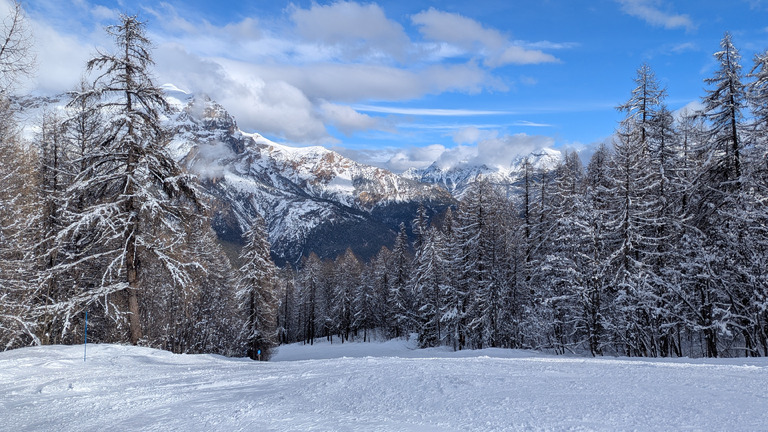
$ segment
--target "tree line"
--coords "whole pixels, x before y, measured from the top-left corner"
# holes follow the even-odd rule
[[[545,349],[556,353],[581,352],[635,356],[768,356],[768,56],[768,52],[756,55],[750,72],[744,73],[730,34],[726,33],[715,55],[719,66],[708,85],[700,110],[672,114],[665,104],[666,92],[647,63],[638,68],[630,98],[618,108],[624,115],[611,144],[599,145],[585,168],[576,152],[567,153],[557,168],[541,171],[525,162],[518,192],[511,200],[505,193],[509,186],[475,181],[456,207],[438,220],[428,221],[423,207],[413,222],[414,242],[410,245],[404,225],[392,249],[383,248],[369,263],[361,263],[350,251],[331,262],[310,254],[282,294],[278,314],[282,342],[311,341],[318,337],[349,339],[350,335],[365,338],[375,329],[389,338],[416,333],[421,347],[446,345],[458,349],[493,347]]]

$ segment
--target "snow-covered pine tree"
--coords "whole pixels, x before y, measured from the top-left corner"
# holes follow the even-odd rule
[[[580,229],[589,237],[587,249],[591,255],[584,257],[591,267],[587,272],[588,277],[581,301],[584,312],[584,327],[587,332],[590,351],[593,355],[603,355],[603,349],[609,342],[605,337],[606,322],[609,318],[606,314],[606,305],[610,305],[612,301],[610,294],[610,281],[607,263],[610,252],[606,238],[606,225],[609,213],[610,178],[608,174],[610,152],[605,144],[600,144],[590,160],[585,173],[584,200],[581,210],[585,213],[579,218],[587,223]]]
[[[369,303],[370,309],[368,313],[371,324],[371,328],[377,328],[383,331],[388,331],[390,313],[389,308],[389,297],[391,282],[389,271],[392,259],[392,251],[385,246],[382,246],[378,253],[374,256],[370,264],[370,292]],[[361,312],[366,309],[356,309]]]
[[[335,276],[333,305],[334,309],[334,316],[342,343],[349,340],[351,332],[356,329],[354,326],[354,319],[356,315],[355,305],[356,305],[355,299],[358,292],[362,291],[361,286],[362,265],[350,248],[347,248],[344,254],[337,258],[335,262]]]
[[[746,87],[743,83],[742,68],[740,63],[741,57],[738,50],[733,44],[731,34],[726,32],[720,43],[720,50],[713,54],[719,66],[715,73],[714,77],[705,79],[705,83],[713,87],[702,100],[705,114],[710,123],[710,147],[714,157],[708,168],[708,180],[711,186],[717,186],[717,190],[724,188],[731,190],[738,185],[741,174],[741,154],[743,150],[743,139],[741,131],[743,118],[743,111],[746,106]]]
[[[658,112],[661,107],[666,94],[666,90],[660,86],[655,74],[647,63],[643,63],[637,71],[637,77],[634,79],[636,86],[632,91],[630,99],[625,103],[616,108],[621,112],[625,112],[626,116],[622,121],[624,128],[630,132],[639,135],[635,138],[639,140],[644,151],[647,151],[648,140],[652,124],[658,116]]]
[[[479,285],[473,299],[474,303],[471,309],[477,312],[474,323],[470,324],[479,328],[479,346],[486,347],[502,347],[508,338],[508,329],[505,324],[509,321],[507,302],[509,288],[511,259],[508,254],[507,237],[511,230],[511,220],[513,216],[511,205],[506,196],[501,190],[488,182],[480,182],[478,191],[478,195],[482,198],[481,205],[485,208],[482,212],[483,221],[480,234],[481,238],[480,246],[483,250],[487,279],[486,283]]]
[[[649,302],[652,336],[657,340],[653,345],[656,349],[653,355],[668,356],[681,356],[680,333],[684,321],[677,294],[680,286],[680,264],[683,260],[679,254],[679,243],[686,221],[683,200],[687,189],[682,162],[684,151],[681,145],[680,136],[675,127],[673,115],[663,104],[651,122],[649,135],[650,201],[653,205],[654,218],[651,222],[647,236],[654,239],[657,249],[651,251],[647,260],[654,278],[652,282],[653,294]]]
[[[276,342],[276,336],[277,298],[275,294],[276,276],[276,268],[270,258],[270,246],[267,239],[263,219],[257,216],[250,229],[243,234],[246,243],[240,255],[241,266],[239,270],[237,297],[243,311],[245,324],[243,340],[245,341],[247,356],[253,359],[268,360],[272,349]]]
[[[447,289],[448,263],[445,242],[441,232],[435,228],[430,228],[422,233],[421,247],[417,251],[410,283],[415,294],[417,323],[419,332],[419,346],[424,347],[432,347],[442,345],[445,334],[441,320],[444,307],[443,294]]]
[[[39,131],[32,140],[39,153],[38,159],[39,165],[35,171],[38,175],[38,190],[41,212],[38,224],[35,228],[38,239],[35,252],[38,269],[38,279],[35,283],[41,286],[38,297],[34,303],[37,307],[39,328],[38,337],[43,345],[64,343],[72,321],[57,313],[51,306],[67,300],[72,293],[68,291],[74,282],[66,275],[53,271],[59,260],[59,246],[55,240],[62,227],[65,204],[64,192],[72,182],[73,174],[71,167],[69,143],[66,137],[63,119],[56,113],[44,112],[39,120]]]
[[[13,162],[0,164],[0,351],[35,344],[40,344],[37,311],[35,307],[40,298],[40,286],[37,282],[38,269],[35,263],[35,250],[40,207],[36,191],[38,178],[36,178],[37,156],[29,147],[22,144],[13,124],[13,115],[8,106],[0,98],[0,160]]]
[[[461,247],[455,229],[459,226],[452,210],[447,208],[443,222],[442,233],[446,243],[446,256],[447,260],[446,281],[441,294],[443,305],[440,319],[445,333],[443,337],[446,344],[450,345],[455,351],[465,349],[466,333],[466,308],[465,303],[466,292],[460,291],[461,287],[458,283],[459,278],[458,257]]]
[[[296,324],[297,318],[298,299],[296,289],[296,272],[290,264],[286,264],[284,267],[279,269],[278,282],[282,285],[280,291],[280,301],[278,307],[278,317],[277,321],[278,333],[278,342],[282,344],[289,343],[297,341],[299,337]]]
[[[332,342],[334,334],[338,334],[339,323],[335,315],[336,309],[334,303],[335,291],[336,271],[333,260],[328,259],[322,261],[319,282],[317,309],[321,334],[328,341]]]
[[[184,290],[190,282],[189,272],[196,264],[181,260],[185,231],[184,226],[198,209],[197,199],[191,182],[164,149],[165,134],[161,124],[161,114],[168,106],[161,89],[155,86],[151,77],[152,58],[150,52],[151,43],[145,35],[144,24],[137,17],[122,15],[119,24],[107,28],[108,34],[114,38],[117,48],[115,54],[101,53],[88,62],[87,69],[96,75],[93,86],[75,94],[70,107],[86,106],[98,111],[106,124],[100,142],[93,145],[82,159],[84,170],[80,171],[67,191],[68,204],[58,241],[75,248],[60,248],[68,251],[57,271],[71,272],[85,265],[99,269],[98,283],[93,286],[80,286],[77,294],[58,306],[60,312],[70,316],[78,314],[89,304],[102,304],[104,317],[115,325],[108,339],[114,341],[126,340],[136,344],[143,337],[140,295],[148,283],[160,281],[170,288]],[[161,274],[141,271],[151,263]],[[123,319],[127,318],[127,332]]]
[[[530,197],[529,222],[524,224],[525,228],[529,233],[526,247],[527,251],[524,269],[526,280],[523,290],[529,296],[527,318],[523,328],[523,338],[531,343],[533,347],[540,348],[562,347],[561,339],[562,327],[559,319],[551,314],[552,310],[547,303],[548,294],[545,289],[546,283],[543,272],[548,253],[548,249],[552,241],[552,228],[555,221],[553,214],[554,195],[552,195],[554,174],[553,170],[545,168],[533,170],[533,175],[530,187]],[[555,330],[550,333],[549,329]]]
[[[768,162],[765,158],[768,157],[768,128],[768,50],[755,54],[753,61],[753,66],[748,76],[753,79],[747,86],[748,103],[754,119],[750,129],[752,144],[759,148],[759,153],[763,157],[761,169],[768,169],[766,165]]]
[[[364,265],[363,264],[359,289],[354,293],[353,304],[353,311],[354,311],[352,327],[358,331],[363,330],[363,342],[369,341],[369,332],[379,326],[379,320],[381,305],[385,303],[386,297],[380,296],[378,288],[379,280],[377,273],[376,256],[368,263]]]
[[[664,310],[671,304],[664,273],[667,266],[676,262],[667,246],[674,241],[677,215],[667,197],[672,191],[670,177],[675,171],[674,159],[678,151],[674,147],[674,134],[671,115],[664,106],[665,90],[661,88],[649,66],[645,63],[638,71],[635,88],[628,102],[617,108],[627,114],[621,123],[608,172],[612,191],[610,195],[608,219],[611,281],[616,294],[613,304],[613,334],[616,342],[624,345],[624,352],[628,355],[656,356],[669,351],[670,341],[668,317]]]
[[[460,313],[464,318],[460,323],[463,335],[460,339],[459,349],[481,347],[486,343],[490,344],[494,342],[497,320],[497,309],[500,305],[499,289],[492,277],[493,264],[496,239],[492,239],[493,225],[497,221],[492,221],[491,211],[493,198],[495,194],[493,187],[487,180],[476,180],[470,187],[460,202],[455,221],[456,254],[451,265],[455,267],[457,277],[454,282],[458,293],[463,293],[458,305]]]
[[[731,34],[726,33],[720,43],[720,50],[714,54],[719,66],[712,78],[704,79],[711,88],[702,100],[709,129],[708,138],[701,149],[703,165],[697,183],[696,227],[704,234],[704,241],[702,258],[712,265],[707,272],[708,278],[700,280],[699,311],[700,320],[699,328],[703,330],[705,338],[705,356],[715,356],[719,355],[718,333],[723,334],[737,328],[745,328],[746,306],[751,288],[749,284],[749,253],[745,239],[750,236],[749,223],[745,218],[744,209],[748,204],[743,193],[743,154],[744,150],[743,117],[746,101],[746,87],[743,83],[739,52],[733,44]],[[708,257],[718,257],[711,262]]]
[[[168,323],[168,328],[176,327],[184,337],[180,341],[187,353],[211,353],[230,356],[242,356],[243,350],[242,331],[244,318],[240,312],[236,289],[237,284],[236,273],[211,227],[209,219],[201,218],[189,226],[187,237],[188,260],[197,262],[199,266],[194,268],[192,275],[193,283],[189,286],[195,288],[177,296],[176,304],[187,310],[186,315],[171,317],[175,320]]]
[[[602,262],[596,230],[595,217],[584,179],[584,173],[578,153],[566,153],[564,160],[556,171],[552,194],[552,215],[553,223],[551,233],[547,238],[547,244],[542,246],[547,252],[539,277],[544,302],[551,310],[552,323],[541,323],[550,326],[550,340],[556,343],[555,347],[557,351],[571,350],[571,346],[586,346],[594,356],[602,354],[604,325],[602,311],[602,300],[605,296],[601,278]]]
[[[749,222],[754,231],[750,237],[753,244],[749,246],[752,284],[755,288],[749,302],[749,314],[753,323],[750,327],[753,333],[751,337],[762,349],[762,355],[768,356],[768,282],[767,278],[768,270],[766,259],[768,255],[768,235],[766,231],[768,215],[768,50],[755,55],[753,67],[750,74],[753,80],[748,87],[748,97],[754,119],[750,129],[751,135],[749,151],[747,155],[748,167],[745,181],[748,183],[744,189],[748,195],[745,199],[749,204],[747,211]]]
[[[413,247],[415,252],[418,253],[418,251],[421,247],[429,227],[429,219],[426,213],[426,208],[421,202],[418,207],[416,216],[411,223],[413,233],[415,237]]]
[[[609,164],[609,178],[612,186],[609,201],[606,238],[610,252],[608,260],[611,288],[615,294],[612,310],[611,332],[618,349],[622,350],[625,355],[634,356],[650,355],[653,348],[651,339],[647,333],[650,318],[648,304],[651,300],[652,286],[648,283],[652,278],[647,261],[648,254],[657,247],[654,238],[648,236],[655,217],[653,203],[649,200],[650,176],[646,146],[641,140],[642,135],[625,129],[619,135],[614,144],[614,153]]]
[[[22,144],[17,128],[15,116],[9,97],[21,77],[27,76],[33,72],[34,56],[31,51],[32,41],[23,8],[18,1],[12,0],[9,5],[8,13],[0,24],[0,158],[4,163],[0,164],[0,351],[41,342],[37,337],[37,323],[34,307],[39,287],[36,283],[36,270],[34,266],[35,224],[39,219],[39,205],[35,191],[37,180],[35,176],[36,156],[28,147]]]
[[[407,336],[409,331],[413,330],[413,295],[408,284],[413,259],[409,249],[409,242],[406,230],[405,224],[401,222],[399,232],[393,246],[388,278],[389,284],[388,303],[389,325],[394,337]]]
[[[298,302],[299,310],[297,316],[297,326],[300,330],[303,342],[313,344],[315,337],[318,337],[322,324],[320,317],[319,308],[322,272],[322,262],[313,251],[303,261],[297,282],[297,288],[299,300]]]

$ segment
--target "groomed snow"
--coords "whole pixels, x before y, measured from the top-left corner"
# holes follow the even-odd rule
[[[136,431],[490,431],[531,430],[707,430],[752,431],[768,429],[768,363],[765,359],[669,360],[558,357],[523,351],[497,350],[453,352],[443,349],[417,350],[403,340],[383,343],[292,345],[281,348],[270,363],[205,355],[177,355],[152,349],[113,345],[90,345],[85,363],[82,346],[33,347],[0,353],[0,431],[89,431],[93,430]]]

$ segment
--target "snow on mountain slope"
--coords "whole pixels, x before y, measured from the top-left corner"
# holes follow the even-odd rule
[[[455,353],[416,350],[390,345],[384,356],[293,361],[258,362],[207,355],[177,355],[152,349],[117,345],[89,345],[87,361],[83,361],[83,346],[53,346],[26,348],[0,353],[0,429],[15,432],[50,430],[69,431],[110,429],[124,431],[309,431],[470,431],[587,430],[605,431],[710,430],[749,431],[765,430],[768,420],[765,385],[768,380],[768,364],[765,359],[665,360],[555,357],[520,351],[488,350]],[[303,346],[308,358],[315,350],[327,353],[327,346]]]
[[[265,218],[273,254],[278,263],[289,262],[295,264],[312,250],[322,257],[334,258],[349,246],[364,259],[376,253],[382,245],[391,244],[401,221],[409,226],[419,204],[425,204],[429,216],[440,213],[462,196],[469,184],[481,178],[505,188],[509,196],[516,197],[520,184],[525,156],[501,165],[475,165],[467,161],[447,167],[436,162],[426,169],[408,171],[402,175],[353,161],[323,147],[291,147],[273,142],[259,135],[242,132],[226,109],[206,96],[190,94],[168,83],[163,87],[173,111],[164,121],[172,133],[169,148],[171,154],[189,170],[199,175],[202,185],[212,198],[214,227],[222,239],[235,243],[241,243],[241,234],[250,227],[257,214]],[[67,99],[63,96],[48,98],[32,97],[18,98],[28,137],[34,136],[35,122],[42,112],[61,108]],[[562,157],[558,150],[542,149],[526,156],[536,171],[553,169]]]
[[[162,86],[172,110],[163,120],[170,133],[169,152],[186,168],[199,175],[204,188],[211,196],[215,227],[221,238],[236,243],[241,243],[241,234],[250,227],[257,214],[265,218],[274,255],[278,261],[296,263],[311,251],[330,258],[342,253],[349,246],[363,258],[376,253],[382,245],[392,244],[400,222],[410,223],[419,204],[423,203],[430,214],[439,213],[456,201],[443,187],[418,182],[383,169],[361,164],[322,147],[291,147],[273,142],[257,134],[243,133],[226,109],[206,96],[191,94],[170,84]],[[25,96],[14,101],[26,138],[34,139],[43,112],[63,112],[68,99],[65,94],[51,97]]]
[[[175,131],[169,148],[174,157],[203,179],[203,184],[212,195],[218,198],[216,227],[221,236],[237,242],[240,234],[250,226],[256,213],[265,218],[274,253],[278,259],[295,262],[310,250],[332,257],[351,246],[363,255],[374,253],[382,244],[392,241],[398,222],[409,222],[418,204],[424,202],[435,214],[454,202],[453,198],[445,189],[402,177],[383,169],[361,164],[322,147],[291,147],[275,143],[257,134],[247,134],[239,130],[235,121],[222,106],[206,97],[174,97],[177,113],[168,123]]]

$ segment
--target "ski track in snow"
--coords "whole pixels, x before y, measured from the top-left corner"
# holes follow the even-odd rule
[[[404,340],[381,343],[294,345],[281,347],[271,363],[207,355],[177,355],[153,349],[114,345],[89,345],[87,362],[83,361],[83,346],[34,347],[0,353],[0,431],[93,431],[108,428],[117,431],[365,431],[664,430],[708,430],[751,431],[768,430],[768,359],[644,359],[559,357],[523,351],[493,349],[453,353],[446,349],[414,350]]]

